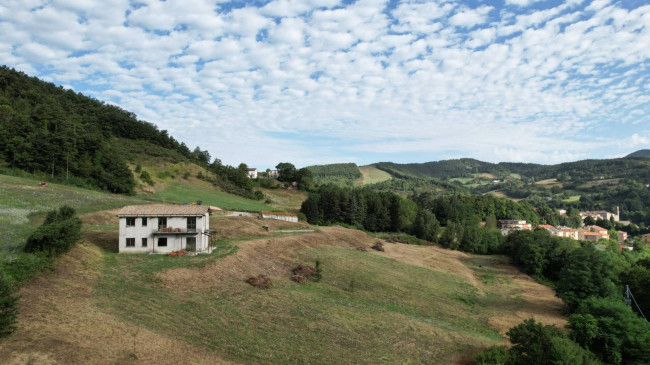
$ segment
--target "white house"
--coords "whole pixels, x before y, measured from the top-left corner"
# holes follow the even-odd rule
[[[208,251],[210,239],[209,220],[209,210],[208,206],[186,205],[167,205],[157,204],[155,205],[137,205],[123,207],[117,214],[119,221],[119,252],[146,253],[166,253],[183,250],[202,252]]]
[[[267,177],[272,178],[276,178],[276,180],[279,176],[279,174],[278,170],[269,170],[267,176]]]
[[[258,177],[258,175],[257,168],[249,168],[248,171],[248,177],[252,179],[254,179]]]

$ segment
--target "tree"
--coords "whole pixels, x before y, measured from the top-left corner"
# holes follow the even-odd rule
[[[278,180],[284,182],[291,182],[295,181],[295,177],[296,169],[294,165],[290,163],[283,162],[276,165],[276,170],[278,170]]]
[[[594,352],[603,362],[610,364],[647,364],[650,357],[650,327],[645,320],[639,317],[619,299],[590,297],[582,302],[574,314],[569,317],[568,327],[572,330],[571,337],[582,346]]]
[[[574,310],[579,305],[581,301],[593,296],[600,297],[606,297],[616,295],[616,288],[614,284],[613,264],[604,252],[598,251],[591,243],[585,243],[582,247],[573,251],[565,267],[561,270],[557,284],[557,289],[558,293],[567,304],[570,310]]]

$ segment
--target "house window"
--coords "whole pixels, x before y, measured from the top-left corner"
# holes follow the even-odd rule
[[[142,225],[143,227],[147,226],[148,220],[148,218],[144,217],[142,219]]]
[[[126,217],[126,226],[135,226],[135,217]]]
[[[165,237],[162,237],[158,238],[158,247],[167,247],[167,238]]]
[[[158,220],[158,228],[166,228],[167,226],[167,218],[165,217],[159,217]]]
[[[187,220],[187,230],[190,231],[195,231],[196,229],[196,217],[188,217]]]
[[[135,247],[135,238],[126,238],[126,247]]]
[[[141,242],[142,247],[147,247],[147,238],[143,238],[142,237]]]

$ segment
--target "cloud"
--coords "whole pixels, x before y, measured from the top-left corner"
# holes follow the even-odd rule
[[[650,30],[647,26],[650,6],[627,8],[612,2],[574,2],[556,5],[534,1],[514,0],[502,5],[472,7],[464,2],[401,1],[397,5],[383,0],[344,2],[336,0],[275,0],[262,5],[195,0],[190,7],[182,0],[149,1],[108,0],[100,3],[83,0],[21,1],[8,0],[0,3],[0,58],[9,65],[120,106],[165,129],[190,146],[201,146],[226,163],[268,167],[287,160],[300,165],[350,160],[371,164],[373,156],[392,154],[418,162],[462,154],[486,160],[553,162],[615,154],[648,143],[649,88]]]

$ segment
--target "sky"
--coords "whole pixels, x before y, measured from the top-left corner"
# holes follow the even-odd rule
[[[288,161],[298,166],[345,162],[362,165],[383,161],[409,163],[468,157],[491,162],[507,161],[549,164],[593,158],[612,158],[650,147],[650,3],[646,0],[547,1],[533,0],[459,1],[335,0],[213,1],[201,0],[1,0],[0,5],[0,63],[128,110],[193,148],[199,146],[227,165],[243,163],[263,169]]]

